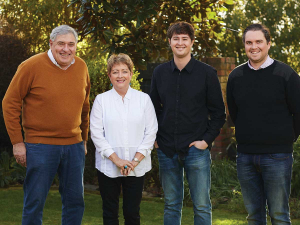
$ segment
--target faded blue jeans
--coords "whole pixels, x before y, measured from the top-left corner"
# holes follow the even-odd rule
[[[59,180],[59,191],[61,195],[62,203],[62,225],[80,225],[83,215],[84,210],[83,187],[83,174],[85,162],[85,154],[83,141],[81,143],[70,145],[57,145],[37,144],[25,143],[26,147],[27,167],[26,172],[26,176],[23,187],[24,191],[24,202],[22,220],[22,225],[41,225],[42,223],[43,210],[48,192],[56,174],[58,172]]]
[[[249,225],[267,225],[266,206],[268,206],[269,215],[271,218],[272,225],[284,225],[291,224],[289,210],[289,199],[291,187],[291,181],[293,157],[291,153],[261,154],[248,154],[237,152],[237,168],[238,178],[240,182],[245,206],[248,213],[247,221]]]
[[[189,149],[188,155],[183,159],[178,158],[180,157],[176,153],[173,158],[169,158],[159,149],[157,149],[159,164],[159,171],[160,179],[164,192],[165,207],[164,212],[164,225],[181,225],[181,220],[184,192],[184,171],[185,171],[189,185],[191,197],[193,202],[194,214],[194,225],[211,225],[212,220],[210,196],[211,174],[210,170],[211,160],[209,149],[203,150],[198,149],[193,146]]]

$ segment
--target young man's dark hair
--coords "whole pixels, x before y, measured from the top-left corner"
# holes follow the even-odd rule
[[[259,24],[252,24],[250,25],[244,30],[242,40],[245,45],[245,36],[248,31],[261,31],[264,35],[264,36],[266,39],[267,43],[269,43],[271,39],[270,31],[269,30],[265,25]]]
[[[185,22],[178,22],[171,24],[167,31],[167,38],[170,39],[171,39],[174,34],[186,34],[193,40],[195,39],[194,30],[193,26],[189,23]]]

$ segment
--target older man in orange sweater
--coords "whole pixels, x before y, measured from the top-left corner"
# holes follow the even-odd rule
[[[87,152],[86,143],[88,137],[89,103],[90,84],[87,66],[83,60],[75,56],[78,38],[76,31],[67,25],[63,25],[53,29],[50,38],[50,48],[48,52],[38,54],[28,59],[21,64],[11,82],[2,103],[5,124],[13,146],[13,152],[17,162],[23,166],[27,167],[24,185],[24,203],[22,221],[22,225],[31,225],[42,224],[43,209],[48,192],[56,173],[58,173],[60,184],[59,189],[62,201],[62,225],[69,224],[76,225],[81,223],[84,209],[83,190],[83,176],[85,157]],[[22,127],[19,122],[22,110]],[[23,126],[24,140],[21,130]]]

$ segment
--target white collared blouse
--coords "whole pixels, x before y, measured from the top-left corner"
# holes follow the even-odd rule
[[[112,178],[122,176],[119,169],[108,157],[114,152],[122,159],[132,161],[136,153],[139,152],[145,156],[145,157],[129,175],[138,177],[142,176],[151,169],[151,150],[152,150],[158,128],[157,120],[154,108],[150,97],[145,93],[132,89],[130,86],[124,98],[124,99],[113,89],[97,96],[94,102],[90,117],[90,123],[91,137],[96,148],[96,168],[107,176]]]

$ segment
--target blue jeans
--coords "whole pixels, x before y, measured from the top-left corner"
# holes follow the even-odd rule
[[[193,202],[194,214],[194,225],[211,225],[212,221],[210,195],[211,178],[210,171],[211,161],[209,149],[203,150],[198,149],[193,146],[189,149],[188,155],[184,159],[180,159],[178,154],[175,154],[173,158],[169,158],[159,149],[157,149],[159,164],[160,179],[164,192],[165,205],[164,214],[164,225],[181,225],[181,219],[184,191],[184,171],[185,171],[189,185],[191,197]]]
[[[83,176],[85,161],[85,154],[83,141],[81,143],[70,145],[57,145],[37,144],[25,143],[26,147],[27,167],[26,172],[26,176],[23,187],[24,191],[24,201],[22,221],[22,225],[42,225],[42,220],[43,210],[48,192],[55,176],[58,172],[59,180],[59,191],[61,195],[62,205],[62,225],[80,225],[83,215],[84,210],[83,187]]]
[[[247,210],[248,214],[247,220],[249,225],[263,225],[267,224],[266,213],[266,206],[268,206],[269,215],[271,218],[272,225],[283,225],[291,224],[289,210],[289,199],[291,187],[291,181],[293,157],[291,153],[261,154],[248,154],[237,152],[237,172],[239,181],[241,185],[242,193],[246,210]]]

